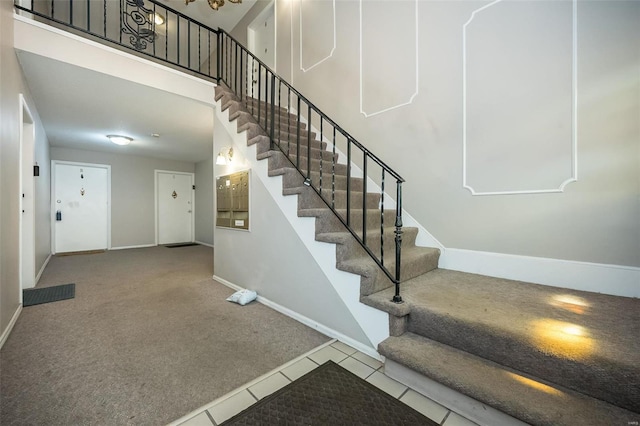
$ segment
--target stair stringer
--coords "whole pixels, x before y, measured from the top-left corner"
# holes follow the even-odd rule
[[[315,241],[315,218],[298,217],[298,195],[282,196],[283,184],[283,176],[268,176],[268,161],[261,161],[256,159],[257,152],[256,145],[247,145],[247,130],[238,134],[236,121],[229,121],[230,109],[222,110],[222,103],[219,99],[215,112],[218,122],[223,126],[233,142],[234,150],[251,161],[252,171],[260,180],[269,193],[284,216],[305,246],[331,285],[360,327],[369,341],[369,345],[363,343],[356,348],[376,358],[380,358],[376,349],[378,344],[389,336],[389,314],[364,304],[360,302],[360,275],[344,272],[336,268],[336,244]],[[355,341],[346,343],[357,345]]]

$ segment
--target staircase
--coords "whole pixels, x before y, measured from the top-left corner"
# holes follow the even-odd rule
[[[305,184],[305,178],[292,164],[299,160],[303,175],[307,175],[307,154],[311,153],[310,178],[317,187],[332,188],[332,193],[321,192],[335,203],[336,212],[345,220],[347,199],[347,172],[345,164],[337,164],[335,154],[312,132],[308,149],[306,123],[299,123],[304,141],[298,154],[292,129],[297,129],[297,116],[282,108],[276,108],[275,117],[289,124],[288,128],[278,130],[274,138],[279,147],[273,147],[269,138],[250,111],[262,108],[261,124],[265,121],[264,105],[251,98],[241,100],[230,90],[220,84],[216,89],[216,99],[222,110],[229,109],[229,120],[236,121],[238,133],[246,131],[248,145],[257,144],[257,160],[267,160],[269,176],[283,175],[283,196],[298,195],[298,217],[316,217],[315,240],[336,244],[336,268],[361,276],[360,301],[389,314],[389,337],[378,345],[378,352],[386,358],[386,372],[391,376],[395,370],[411,371],[410,382],[436,382],[529,424],[539,425],[612,424],[636,424],[640,417],[640,302],[636,299],[582,292],[438,269],[439,249],[416,246],[417,228],[403,228],[401,282],[403,304],[393,303],[394,285],[313,189]],[[366,196],[367,211],[352,209],[350,221],[353,229],[361,229],[365,214],[368,246],[374,251],[379,250],[382,235],[383,247],[393,247],[395,210],[379,211],[380,194],[370,193]],[[363,202],[363,179],[352,177],[350,181],[350,203],[360,206]],[[396,264],[391,260],[385,265],[394,273]],[[480,415],[475,421],[484,422]]]

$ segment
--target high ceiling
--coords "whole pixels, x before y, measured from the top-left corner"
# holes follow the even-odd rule
[[[212,153],[214,112],[211,106],[168,92],[24,51],[18,51],[18,56],[28,84],[49,141],[52,147],[63,147],[193,162],[203,161],[211,157]],[[217,11],[212,10],[206,0],[196,0],[188,5],[182,0],[159,0],[168,6],[213,28],[223,28],[230,32],[255,3],[262,0],[245,0],[240,4],[234,4],[228,1]],[[118,146],[110,142],[105,135],[118,133],[133,137],[136,141],[127,146]]]
[[[188,16],[201,23],[215,29],[222,28],[228,32],[232,30],[247,12],[253,7],[257,0],[242,0],[242,3],[234,4],[229,1],[225,1],[225,5],[216,11],[210,8],[207,0],[197,0],[185,6],[185,0],[158,0],[159,3],[163,3],[168,7]]]

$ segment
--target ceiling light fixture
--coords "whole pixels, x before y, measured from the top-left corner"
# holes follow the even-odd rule
[[[211,8],[216,11],[225,4],[225,0],[208,0],[208,3]],[[229,0],[229,2],[236,4],[242,3],[242,0]],[[190,3],[194,2],[196,0],[185,0],[185,5],[187,5]]]
[[[107,135],[106,137],[112,142],[115,144],[120,145],[122,146],[127,145],[134,139],[126,136],[116,135]]]
[[[156,12],[157,13],[151,13],[149,16],[149,20],[155,23],[155,25],[163,25],[165,22],[165,17],[162,15]]]

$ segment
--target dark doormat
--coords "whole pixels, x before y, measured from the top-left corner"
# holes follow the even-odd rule
[[[170,248],[176,248],[181,247],[194,246],[199,245],[198,243],[190,242],[186,243],[181,243],[165,245],[165,247]]]
[[[74,298],[75,296],[75,283],[67,284],[49,287],[34,289],[23,290],[23,307],[25,307]]]
[[[420,425],[437,426],[437,424],[403,403],[331,361],[324,364],[222,423],[222,425],[332,425]]]

